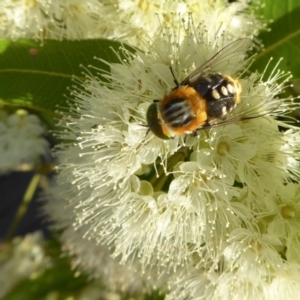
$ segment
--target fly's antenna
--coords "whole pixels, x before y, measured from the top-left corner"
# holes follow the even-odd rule
[[[179,83],[174,74],[172,67],[170,65],[170,70],[172,75],[174,79],[174,83],[175,83],[177,89],[179,87]]]

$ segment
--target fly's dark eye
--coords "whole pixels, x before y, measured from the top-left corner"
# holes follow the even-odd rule
[[[159,138],[165,140],[171,139],[172,137],[173,136],[169,135],[167,131],[161,123],[161,120],[159,119],[158,112],[157,104],[156,103],[152,103],[149,107],[146,114],[147,123],[152,133]]]

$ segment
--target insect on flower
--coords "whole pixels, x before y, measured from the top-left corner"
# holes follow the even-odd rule
[[[170,139],[177,135],[186,134],[192,134],[196,135],[199,130],[220,126],[248,119],[256,118],[272,111],[278,107],[278,102],[274,101],[272,105],[268,104],[267,110],[263,110],[257,111],[258,106],[264,103],[253,105],[247,104],[243,109],[236,113],[232,111],[241,101],[242,88],[239,79],[226,74],[214,72],[216,70],[221,70],[227,67],[234,62],[236,64],[238,60],[234,59],[237,55],[241,56],[241,62],[244,55],[249,48],[251,40],[246,38],[237,40],[228,44],[188,76],[180,83],[176,79],[171,66],[170,68],[176,86],[172,91],[161,100],[154,100],[152,104],[148,108],[146,116],[149,129],[154,135],[162,139]]]

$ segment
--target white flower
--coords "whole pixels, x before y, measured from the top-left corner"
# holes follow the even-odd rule
[[[0,263],[0,282],[1,286],[0,297],[4,297],[7,292],[16,284],[22,280],[36,277],[48,267],[49,267],[51,262],[44,252],[44,239],[41,232],[36,232],[31,234],[28,234],[24,237],[17,237],[13,239],[11,244],[1,244],[2,252]]]
[[[235,180],[238,173],[245,168],[245,164],[256,154],[257,146],[254,144],[249,142],[249,139],[245,139],[245,133],[240,126],[232,124],[219,129],[212,130],[209,139],[206,140],[208,144],[205,148],[203,143],[199,150],[198,159],[205,161],[211,161],[226,177],[230,178],[231,182]],[[251,133],[249,130],[248,132],[249,136]]]
[[[247,187],[250,194],[258,193],[262,198],[275,191],[274,187],[288,179],[288,158],[294,155],[294,151],[281,151],[284,142],[272,118],[264,117],[201,132],[198,137],[178,137],[165,141],[156,137],[147,129],[146,110],[154,99],[161,99],[174,88],[174,79],[169,68],[171,64],[178,82],[224,46],[219,38],[210,42],[201,40],[202,29],[186,28],[186,37],[181,44],[174,43],[172,37],[162,38],[147,47],[148,53],[137,52],[133,57],[123,49],[125,61],[120,58],[120,64],[109,64],[112,73],[101,73],[107,82],[101,82],[90,74],[83,91],[74,92],[79,106],[73,108],[60,124],[67,130],[63,134],[64,139],[73,140],[73,145],[65,145],[58,153],[62,162],[58,181],[69,181],[77,185],[79,196],[65,194],[74,209],[76,227],[85,226],[89,237],[114,245],[115,256],[121,255],[124,262],[137,250],[145,268],[158,260],[165,264],[162,252],[169,257],[175,246],[182,251],[173,262],[174,266],[179,265],[193,252],[210,257],[213,261],[217,261],[226,239],[232,230],[243,225],[249,229],[253,218],[251,211],[247,212],[248,202],[236,204],[241,188],[234,184],[238,182]],[[284,86],[284,81],[275,85],[273,77],[264,83],[262,76],[256,74],[241,78],[243,91],[241,103],[237,108],[237,115],[250,109],[250,117],[268,113],[279,101],[273,99]],[[247,47],[230,54],[230,63],[216,63],[211,67],[211,71],[225,72],[237,77],[244,64],[242,60]],[[225,35],[223,42],[228,41]]]
[[[0,14],[2,21],[0,31],[1,36],[16,39],[23,37],[39,39],[80,39],[105,37],[122,40],[134,45],[143,46],[142,40],[147,36],[152,38],[161,32],[161,28],[170,26],[179,29],[182,18],[187,18],[191,13],[196,24],[201,23],[201,27],[206,31],[208,38],[217,34],[221,37],[225,30],[233,37],[238,38],[257,34],[259,29],[263,28],[263,24],[255,18],[247,1],[241,1],[229,4],[226,0],[210,1],[197,1],[193,0],[183,1],[175,1],[169,0],[157,1],[141,0],[143,1],[121,0],[102,1],[92,0],[87,1],[73,0],[32,0],[28,1],[20,0],[3,0],[0,5]]]
[[[218,264],[207,265],[206,269],[202,268],[197,268],[197,265],[187,262],[187,267],[171,277],[170,282],[172,292],[166,296],[166,300],[179,299],[209,299],[216,300],[223,299],[228,300],[237,299],[245,299],[249,300],[262,299],[270,300],[273,299],[293,299],[297,298],[296,294],[300,284],[299,275],[299,266],[285,261],[278,252],[278,248],[281,244],[280,239],[277,239],[267,234],[261,235],[253,230],[237,229],[232,231],[231,235],[227,241],[228,245],[224,249],[224,256],[220,256],[220,260]]]
[[[153,37],[165,27],[172,27],[176,31],[181,25],[182,18],[187,19],[189,15],[192,15],[195,23],[200,25],[207,34],[208,39],[217,34],[221,37],[225,31],[233,37],[237,38],[256,35],[263,26],[254,16],[247,1],[240,1],[233,3],[224,0],[212,1],[203,0],[203,1],[190,0],[186,1],[158,0],[153,1],[147,0],[138,1],[130,0],[115,0],[110,3],[116,6],[117,10],[114,17],[109,17],[114,21],[107,20],[115,29],[114,31],[115,37],[120,38],[131,44],[143,47],[142,39],[146,36]],[[182,42],[183,36],[180,36],[178,41]]]
[[[274,300],[287,299],[296,299],[299,297],[300,279],[299,281],[300,273],[300,268],[299,264],[293,264],[287,263],[284,268],[283,268],[277,273],[275,278],[274,278],[269,286],[265,286],[264,292],[266,299]]]
[[[179,82],[228,44],[231,38],[224,33],[224,38],[210,37],[210,41],[200,27],[195,32],[192,23],[184,30],[185,38],[181,43],[169,28],[164,36],[146,45],[147,52],[137,51],[133,56],[121,47],[123,58],[119,53],[120,64],[109,64],[111,73],[97,69],[97,77],[89,73],[85,82],[74,93],[77,104],[66,112],[61,120],[62,132],[58,137],[71,142],[56,148],[60,161],[58,180],[63,186],[74,185],[63,193],[74,228],[88,239],[110,246],[114,257],[118,257],[122,263],[131,262],[132,257],[140,261],[142,272],[157,267],[161,276],[185,266],[187,270],[196,267],[211,274],[226,259],[226,270],[220,275],[221,279],[240,266],[251,271],[253,283],[257,284],[257,278],[253,275],[257,270],[262,278],[269,275],[266,264],[261,264],[259,260],[270,264],[278,259],[278,265],[283,262],[275,245],[266,240],[265,226],[258,232],[266,211],[265,202],[276,194],[278,189],[289,180],[299,180],[296,169],[299,159],[297,142],[288,140],[290,136],[296,136],[297,129],[291,128],[294,133],[279,133],[278,124],[269,113],[273,111],[277,114],[290,103],[290,99],[277,100],[277,96],[285,86],[288,77],[276,72],[264,81],[264,75],[254,74],[244,75],[245,55],[251,43],[247,40],[239,40],[224,49],[226,60],[216,59],[211,63],[209,71],[224,73],[239,79],[242,86],[241,103],[232,111],[233,121],[243,121],[200,131],[198,136],[188,135],[175,135],[173,139],[163,140],[155,136],[147,124],[147,111],[154,99],[161,100],[175,88],[174,79],[170,67]],[[250,263],[249,241],[255,240],[264,245],[263,249],[256,254],[257,263]],[[230,296],[230,286],[224,281],[220,281],[220,286],[225,282]],[[240,277],[241,281],[236,284],[243,286],[245,278]],[[280,126],[292,127],[281,121]],[[240,256],[232,256],[235,249]],[[105,79],[102,83],[98,77]],[[241,267],[235,275],[242,271]]]
[[[17,1],[5,0],[0,3],[1,14],[6,20],[6,29],[5,26],[2,30],[4,37],[16,38],[25,37],[32,37],[36,38],[41,36],[44,28],[48,26],[50,20],[44,16],[42,6],[38,1],[33,0],[29,1],[19,0]]]
[[[289,160],[291,156],[295,156],[296,150],[296,146],[292,150],[293,154],[291,155],[290,150],[286,151],[284,147],[285,143],[274,119],[265,117],[256,120],[252,120],[246,123],[241,125],[245,136],[247,136],[247,142],[252,146],[249,146],[256,149],[255,155],[254,155],[244,164],[239,164],[237,174],[236,180],[248,187],[249,193],[253,193],[262,197],[268,196],[269,193],[275,193],[277,188],[282,184],[280,183],[287,181],[291,176],[289,171],[294,169],[289,167]]]
[[[273,235],[282,238],[287,239],[300,232],[300,202],[299,185],[291,183],[283,186],[278,191],[276,196],[269,201],[266,202],[266,210],[273,219],[268,225],[268,232]]]
[[[288,261],[299,264],[300,262],[299,252],[300,244],[300,237],[299,232],[297,232],[290,236],[289,237],[286,242],[286,256],[288,260]]]
[[[72,185],[68,183],[58,186],[53,183],[50,186],[44,198],[45,204],[44,211],[47,212],[48,218],[52,223],[52,229],[62,232],[60,236],[60,241],[62,244],[62,250],[69,254],[71,258],[71,264],[77,273],[85,272],[90,278],[95,279],[102,285],[104,285],[107,291],[113,291],[124,292],[130,294],[139,293],[143,293],[150,290],[150,286],[142,276],[140,267],[137,262],[133,254],[129,256],[130,264],[125,266],[120,263],[120,257],[113,259],[111,256],[113,248],[106,245],[99,244],[97,240],[85,238],[86,233],[89,227],[84,225],[77,229],[72,226],[75,218],[74,209],[76,202],[67,204],[64,202],[66,193],[69,196],[78,197],[78,192],[76,185]],[[92,188],[90,188],[90,193],[93,193]],[[84,199],[84,195],[80,196]],[[88,192],[87,188],[85,192]]]
[[[242,279],[233,272],[220,272],[217,270],[206,270],[193,268],[195,269],[177,274],[177,279],[174,275],[173,281],[171,278],[171,293],[166,296],[165,300],[181,300],[188,299],[205,300],[209,299],[214,300],[233,300],[244,299],[248,300],[263,299],[272,299],[270,298],[263,298],[264,295],[262,290],[265,288],[266,284],[263,280],[253,282],[242,277]]]
[[[34,115],[30,115],[24,110],[20,109],[14,113],[9,115],[3,110],[0,111],[0,140],[1,138],[0,149],[1,154],[0,159],[0,173],[3,173],[22,168],[22,165],[26,164],[32,167],[40,163],[42,158],[50,155],[50,152],[48,143],[43,136],[45,131],[38,118]]]
[[[281,257],[276,248],[281,245],[280,239],[271,235],[265,234],[262,235],[258,234],[251,227],[251,230],[247,229],[236,229],[232,231],[230,236],[227,241],[228,245],[224,250],[224,264],[227,268],[235,273],[237,277],[246,279],[253,282],[258,281],[262,278],[268,278],[272,273],[282,266],[283,262]]]
[[[96,0],[83,1],[77,0],[26,0],[2,0],[0,6],[0,14],[5,23],[2,22],[2,27],[0,32],[2,37],[7,37],[15,39],[21,38],[48,39],[87,39],[97,25],[99,31],[97,37],[101,37],[106,28],[101,31],[99,27],[99,16],[102,6],[100,2]]]

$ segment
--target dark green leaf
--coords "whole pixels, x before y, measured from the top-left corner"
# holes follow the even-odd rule
[[[266,21],[273,19],[273,23],[268,26],[271,30],[270,32],[265,31],[261,33],[259,37],[262,41],[265,47],[265,49],[257,55],[255,63],[252,65],[251,69],[261,72],[263,71],[269,60],[272,56],[274,61],[266,74],[270,74],[277,61],[283,56],[283,60],[280,65],[280,69],[286,71],[291,71],[294,77],[300,78],[300,24],[299,20],[300,12],[300,2],[297,0],[277,1],[269,0],[265,0],[265,6],[261,12]]]
[[[83,70],[82,66],[97,65],[97,67],[108,71],[108,66],[100,61],[95,62],[94,57],[101,58],[109,62],[117,62],[118,60],[112,49],[118,51],[121,44],[119,42],[106,40],[100,40],[68,41],[60,41],[46,40],[43,45],[33,40],[22,40],[16,41],[4,40],[0,41],[0,102],[10,105],[20,106],[48,114],[48,116],[53,117],[58,106],[63,107],[67,106],[67,99],[64,95],[69,95],[68,87],[72,86],[74,77],[84,80]],[[127,48],[132,51],[128,46]]]

